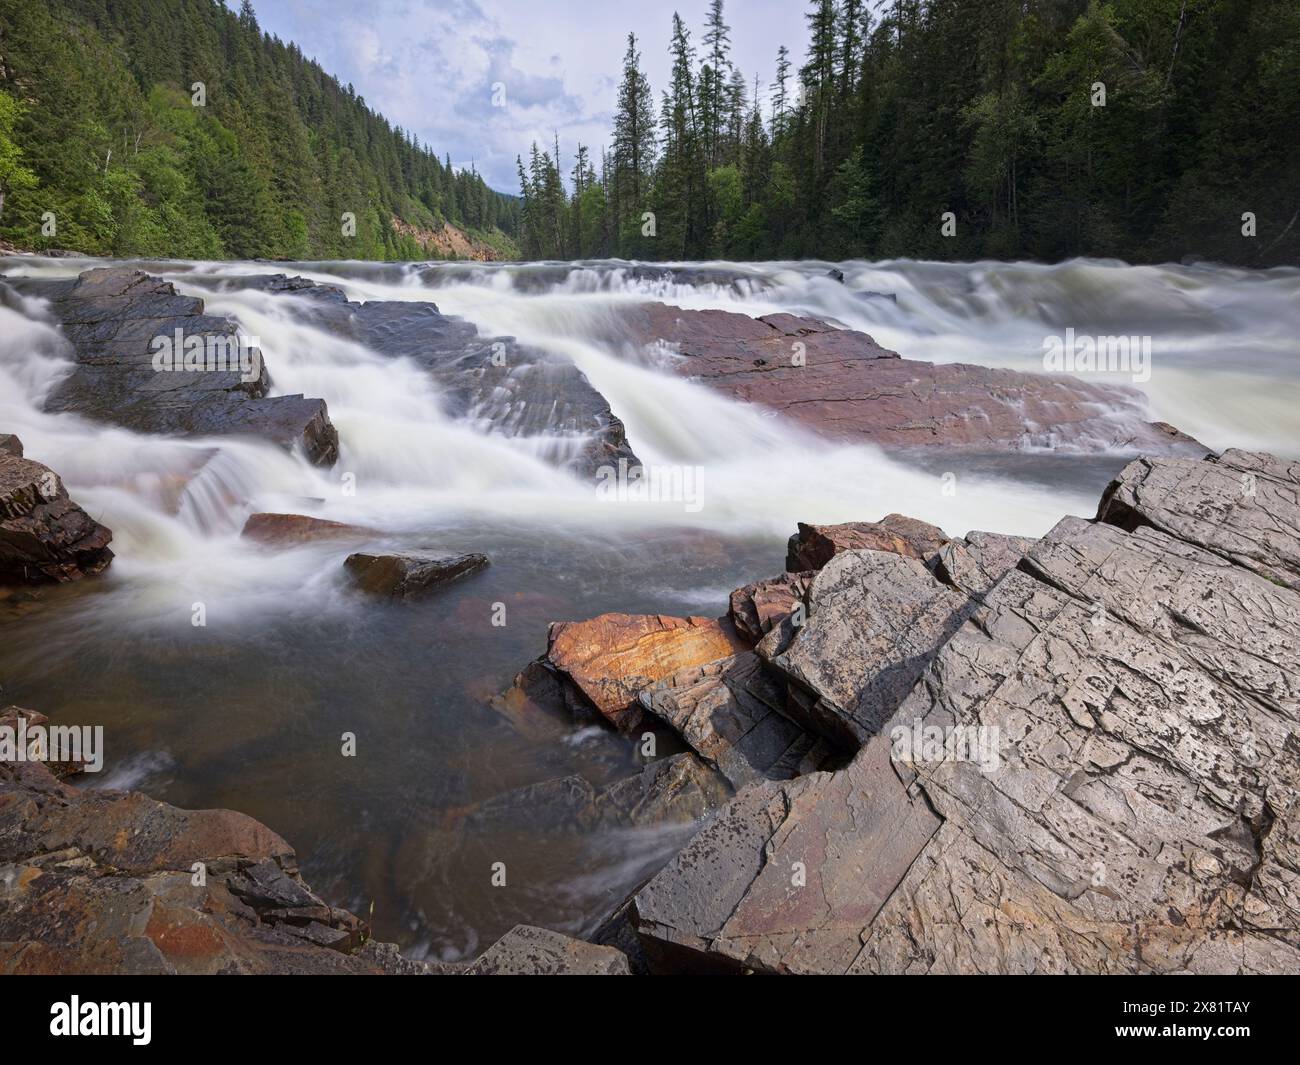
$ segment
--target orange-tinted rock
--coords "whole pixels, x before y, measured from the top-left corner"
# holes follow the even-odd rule
[[[729,657],[747,649],[729,619],[681,618],[658,615],[606,614],[586,621],[554,623],[550,629],[547,659],[576,686],[606,719],[621,729],[634,729],[643,717],[637,698],[639,692],[683,669]]]
[[[877,550],[926,561],[933,557],[950,539],[943,530],[920,520],[891,513],[879,522],[854,522],[837,525],[823,526],[799,523],[798,531],[788,542],[786,568],[791,572],[818,570],[837,554],[850,550]]]
[[[376,531],[368,528],[296,514],[256,513],[248,518],[242,530],[242,537],[269,545],[288,545],[331,540],[365,539],[377,535]]]

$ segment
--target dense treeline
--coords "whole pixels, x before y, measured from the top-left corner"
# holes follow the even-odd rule
[[[412,233],[452,222],[511,254],[519,201],[491,191],[476,173],[455,170],[409,133],[393,126],[296,48],[262,32],[248,0],[237,15],[215,0],[0,0],[0,235],[26,247],[65,247],[97,253],[205,258],[431,258]]]
[[[580,149],[566,190],[557,152],[535,147],[519,169],[524,205],[519,238],[526,257],[749,258],[822,257],[1032,258],[1054,260],[1081,254],[1158,262],[1193,256],[1251,265],[1300,262],[1300,9],[1295,0],[881,0],[812,0],[808,17],[811,39],[801,66],[780,46],[772,83],[752,82],[733,66],[722,0],[712,0],[699,45],[677,14],[670,25],[671,76],[656,103],[640,65],[642,43],[629,36],[612,138],[597,174],[587,148]]]

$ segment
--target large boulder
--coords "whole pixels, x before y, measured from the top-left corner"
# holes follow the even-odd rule
[[[134,268],[116,266],[87,270],[76,282],[59,282],[43,290],[51,296],[50,309],[72,347],[75,362],[72,373],[55,387],[45,405],[51,411],[69,411],[143,432],[194,435],[252,435],[288,448],[298,448],[317,465],[330,465],[338,458],[338,437],[323,400],[294,396],[268,397],[270,381],[258,351],[250,368],[156,370],[154,366],[154,338],[198,338],[227,346],[239,333],[232,321],[204,313],[204,301],[177,294],[172,284]]]
[[[893,716],[844,771],[748,787],[712,819],[635,899],[635,922],[654,967],[837,973],[1275,973],[1300,971],[1300,741],[1300,593],[1282,579],[1297,535],[1284,535],[1295,496],[1285,490],[1278,460],[1226,456],[1200,478],[1177,460],[1147,462],[1119,482],[1152,487],[1194,477],[1189,501],[1139,490],[1102,514],[1124,524],[1065,519],[1000,577],[932,661]],[[1246,463],[1257,473],[1254,521],[1230,520],[1221,532],[1211,515],[1234,513]],[[1245,527],[1273,532],[1251,550]],[[1176,521],[1191,539],[1170,532]]]
[[[1068,445],[1087,450],[1203,456],[1207,449],[1166,424],[1150,422],[1145,396],[1133,386],[1092,384],[1067,374],[1030,373],[958,363],[931,363],[902,359],[866,334],[805,317],[781,313],[758,318],[720,310],[690,310],[648,302],[620,309],[621,336],[641,345],[669,346],[677,355],[670,368],[735,397],[776,411],[827,437],[894,448],[935,447],[950,450],[990,451]]]
[[[0,434],[0,454],[15,457],[22,458],[24,454],[23,446],[21,441],[16,435],[10,434]]]
[[[659,615],[606,614],[586,621],[553,623],[550,627],[546,662],[567,679],[608,722],[626,731],[638,727],[644,714],[637,697],[641,691],[679,671],[730,657],[747,649],[728,619],[682,618]]]
[[[0,452],[0,584],[66,582],[102,572],[114,556],[108,547],[112,532],[95,521],[70,498],[58,475],[40,463]]]
[[[408,553],[382,554],[354,553],[345,560],[344,567],[357,588],[371,595],[401,599],[413,599],[480,571],[490,564],[486,555],[476,553],[447,557],[437,557]]]

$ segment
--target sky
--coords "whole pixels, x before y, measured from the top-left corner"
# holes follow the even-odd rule
[[[637,33],[643,66],[656,97],[667,85],[670,62],[668,50],[673,10],[680,12],[699,47],[708,0],[582,3],[556,0],[252,0],[261,29],[293,42],[343,84],[351,83],[368,104],[460,168],[474,164],[492,187],[517,194],[516,155],[526,156],[533,140],[549,147],[558,133],[564,171],[571,169],[576,143],[588,144],[598,165],[600,149],[607,147],[628,31]],[[807,38],[802,0],[726,0],[725,16],[732,29],[733,61],[752,83],[758,73],[765,93],[774,76],[777,47],[786,43],[797,68],[803,57]],[[504,106],[493,106],[493,85],[501,85]]]

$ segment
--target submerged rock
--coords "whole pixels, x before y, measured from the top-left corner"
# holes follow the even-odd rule
[[[76,282],[47,282],[40,292],[51,297],[50,309],[72,347],[75,363],[72,373],[53,389],[46,404],[48,410],[73,412],[141,432],[198,435],[252,435],[288,448],[299,448],[317,465],[331,465],[338,458],[338,437],[323,400],[294,396],[268,397],[270,381],[258,351],[248,352],[247,364],[230,365],[231,344],[239,332],[229,319],[205,314],[203,300],[177,294],[173,285],[136,268],[118,266],[86,270]],[[222,369],[155,369],[154,338],[173,340],[179,333],[185,339],[195,338],[226,357],[212,362]]]
[[[432,591],[477,572],[490,564],[487,556],[478,553],[447,557],[436,557],[413,554],[375,554],[355,553],[346,558],[344,566],[358,588],[373,595],[407,599]]]
[[[108,547],[113,533],[94,520],[71,499],[58,476],[43,464],[0,452],[0,583],[36,583],[73,581],[105,570],[114,555]]]
[[[264,544],[277,546],[333,540],[366,539],[379,535],[376,531],[368,528],[296,514],[254,513],[247,520],[240,534],[245,538]]]

